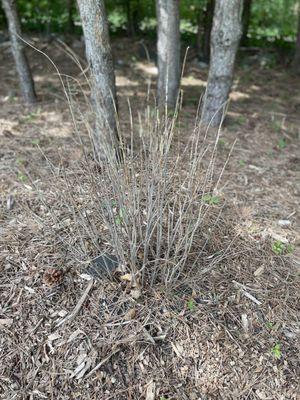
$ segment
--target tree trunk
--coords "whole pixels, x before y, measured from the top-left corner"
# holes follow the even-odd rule
[[[203,38],[202,53],[203,61],[208,62],[209,62],[210,56],[210,46],[211,34],[213,19],[215,3],[215,0],[209,0],[207,1],[206,10],[204,16],[204,33]]]
[[[294,70],[297,74],[300,74],[300,2],[299,0],[298,7],[298,24],[296,42],[296,46],[294,58],[292,64],[292,66]]]
[[[241,43],[244,45],[248,44],[247,43],[248,37],[247,39],[249,27],[251,15],[251,12],[252,0],[244,0],[243,10],[242,17],[242,34]]]
[[[67,4],[68,20],[67,25],[68,23],[68,32],[73,34],[75,26],[73,17],[74,9],[74,0],[67,0]]]
[[[34,83],[32,77],[29,65],[26,56],[23,43],[20,37],[22,36],[20,23],[15,0],[2,0],[3,7],[8,23],[9,34],[10,38],[12,51],[16,66],[17,71],[19,78],[22,97],[27,104],[34,104],[37,100],[34,87]]]
[[[197,57],[199,60],[202,59],[202,38],[203,34],[202,31],[203,23],[203,19],[202,10],[200,9],[198,10],[197,19],[197,24],[196,43],[196,47]]]
[[[180,50],[179,7],[179,0],[156,0],[157,24],[157,43],[158,65],[158,72],[157,95],[159,106],[165,106],[166,105],[172,109],[176,106],[180,83]]]
[[[129,37],[133,37],[136,35],[135,26],[135,20],[134,22],[135,13],[133,9],[132,11],[132,7],[131,0],[126,0],[126,6],[127,24],[127,34]]]
[[[241,35],[241,20],[242,0],[216,0],[211,41],[211,55],[209,73],[202,114],[202,119],[204,123],[213,126],[217,126],[221,123],[223,115],[229,95],[232,83],[235,59]]]
[[[118,147],[118,138],[116,118],[116,97],[115,78],[112,54],[110,43],[107,18],[105,9],[104,0],[78,0],[78,5],[80,13],[85,42],[87,59],[91,70],[92,99],[95,115],[95,121],[94,144],[98,157],[105,160],[107,151],[116,150]]]

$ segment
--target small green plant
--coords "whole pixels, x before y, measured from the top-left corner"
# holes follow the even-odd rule
[[[20,158],[17,158],[15,162],[17,166],[22,166],[24,163],[25,162],[24,159]]]
[[[245,162],[242,158],[240,161],[239,159],[239,164],[241,167],[245,166],[246,163]]]
[[[196,303],[194,299],[192,298],[187,301],[187,306],[190,311],[194,311],[196,306]]]
[[[20,172],[18,174],[18,180],[21,182],[25,182],[27,179],[27,177],[23,174]]]
[[[267,322],[266,325],[268,329],[273,329],[274,326],[272,322]]]
[[[294,249],[294,246],[291,244],[286,244],[279,240],[276,240],[272,245],[272,251],[276,254],[278,255],[289,254],[293,253]]]
[[[221,137],[218,141],[218,146],[223,147],[225,147],[226,143],[227,142],[223,139]]]
[[[121,225],[124,219],[124,213],[123,209],[120,209],[118,214],[117,215],[115,219],[116,225]]]
[[[238,120],[237,120],[240,125],[242,125],[246,123],[247,122],[247,118],[245,116],[241,115],[239,115],[238,118]]]
[[[282,356],[281,345],[279,342],[277,343],[271,348],[271,352],[276,359],[280,359]]]
[[[280,133],[281,131],[281,124],[277,121],[272,121],[272,125],[271,123],[272,128],[276,133]]]
[[[40,139],[36,138],[37,139],[32,139],[31,142],[31,144],[35,145],[39,145],[40,141]]]
[[[289,254],[293,253],[295,249],[295,246],[291,244],[288,244],[286,247],[286,253]]]
[[[21,118],[21,122],[24,123],[32,121],[39,116],[39,112],[32,112],[26,115]]]
[[[278,142],[278,148],[281,150],[285,149],[287,145],[286,142],[285,138],[280,138]]]
[[[272,250],[274,253],[278,255],[282,255],[284,251],[285,248],[284,243],[279,240],[278,240],[274,242],[272,246]]]
[[[164,396],[160,396],[160,400],[166,400],[168,399]]]
[[[220,198],[217,196],[212,195],[208,194],[205,194],[202,199],[206,204],[213,205],[218,205],[220,202]]]

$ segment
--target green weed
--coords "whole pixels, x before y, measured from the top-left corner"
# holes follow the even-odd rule
[[[286,142],[285,138],[280,138],[278,142],[278,148],[281,150],[285,149],[287,145]]]
[[[19,181],[22,182],[26,182],[27,180],[27,178],[24,174],[23,175],[20,171],[17,176]]]
[[[25,160],[21,158],[17,158],[15,162],[17,166],[22,166],[24,164]]]
[[[213,205],[218,205],[220,202],[220,198],[217,196],[212,195],[208,194],[207,194],[205,195],[204,195],[202,199],[206,204]]]
[[[282,356],[281,345],[279,342],[277,343],[271,348],[271,352],[276,359],[280,359]]]
[[[39,139],[35,138],[37,139],[32,139],[31,142],[32,145],[39,145],[40,141],[40,139]]]
[[[275,254],[280,255],[287,254],[291,254],[294,250],[294,246],[291,244],[286,244],[279,240],[276,240],[272,245],[272,250]]]
[[[194,299],[192,298],[187,301],[187,306],[190,311],[194,311],[196,307],[196,304]]]
[[[239,115],[237,121],[240,125],[242,125],[246,123],[247,122],[247,118],[245,116],[241,115]]]
[[[268,329],[273,329],[274,325],[272,322],[267,322],[266,325]]]

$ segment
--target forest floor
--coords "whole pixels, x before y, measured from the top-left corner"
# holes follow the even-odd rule
[[[12,58],[8,49],[2,46],[0,50],[0,202],[0,399],[144,399],[148,400],[219,399],[298,399],[300,395],[299,377],[300,373],[299,275],[300,259],[300,80],[283,67],[268,68],[243,61],[237,68],[228,117],[218,142],[219,163],[223,164],[235,142],[218,194],[234,211],[232,219],[247,235],[252,250],[245,257],[204,278],[197,288],[204,296],[204,301],[190,307],[185,297],[178,300],[179,310],[173,311],[170,298],[161,293],[150,293],[144,302],[137,304],[115,284],[88,281],[76,263],[59,245],[54,232],[44,227],[50,222],[47,203],[51,204],[51,213],[60,211],[55,192],[59,185],[49,173],[51,161],[55,166],[75,168],[82,154],[74,138],[71,117],[56,71],[44,55],[29,49],[29,59],[33,70],[39,102],[33,109],[24,108],[18,96],[18,82]],[[143,46],[124,40],[116,40],[114,44],[118,93],[122,129],[130,129],[128,105],[129,99],[134,119],[146,105],[148,89],[151,97],[155,90],[155,64],[143,58]],[[179,139],[183,144],[191,137],[198,101],[205,87],[208,72],[188,57],[182,82],[183,96]],[[79,69],[70,59],[57,41],[46,43],[38,39],[35,44],[48,54],[62,73],[82,80]],[[127,314],[134,307],[137,315],[111,322],[100,318],[101,300],[115,302],[118,297],[119,313]],[[51,268],[58,268],[57,285],[49,286],[45,278]],[[286,256],[272,252],[272,243],[279,243],[292,251]],[[83,63],[83,49],[80,41],[72,41],[72,47]],[[154,307],[159,302],[169,311],[161,314]],[[258,249],[261,241],[271,248],[262,254]],[[79,303],[81,307],[73,318],[67,318]],[[85,295],[85,301],[82,305],[79,300]],[[88,93],[86,84],[82,89]]]

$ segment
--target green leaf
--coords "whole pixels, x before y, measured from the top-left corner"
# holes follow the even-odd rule
[[[271,352],[276,359],[280,359],[282,356],[281,345],[280,343],[276,343],[271,350]]]
[[[18,175],[18,180],[22,182],[24,182],[28,179],[27,178],[26,176],[19,172]]]
[[[272,245],[272,250],[275,254],[279,255],[288,254],[292,254],[295,249],[294,245],[290,244],[285,244],[279,240],[276,240]]]
[[[192,298],[188,300],[187,305],[187,306],[190,311],[194,311],[196,306],[195,300]]]
[[[207,194],[205,195],[204,195],[202,199],[206,204],[213,205],[218,205],[220,202],[220,198],[217,196],[212,195],[208,194]]]
[[[279,255],[283,254],[285,248],[284,243],[279,240],[278,240],[274,242],[272,246],[272,250],[275,254]]]
[[[38,145],[40,142],[40,140],[36,138],[37,139],[32,139],[31,142],[31,144],[36,145]]]
[[[287,145],[285,139],[286,138],[280,138],[278,142],[278,148],[281,150],[285,149]]]

